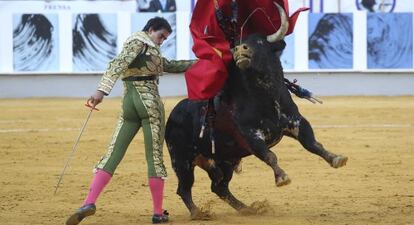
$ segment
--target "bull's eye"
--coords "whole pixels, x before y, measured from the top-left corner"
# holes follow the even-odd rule
[[[263,45],[263,40],[258,40],[257,43],[261,45]]]

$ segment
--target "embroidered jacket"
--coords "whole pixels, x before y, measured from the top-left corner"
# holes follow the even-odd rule
[[[159,46],[152,41],[146,32],[135,32],[127,39],[120,54],[119,54],[111,61],[98,86],[98,90],[102,91],[107,95],[109,94],[118,78],[121,77],[121,79],[132,76],[144,76],[155,75],[160,76],[163,72],[176,73],[185,72],[196,60],[167,60],[161,55]]]

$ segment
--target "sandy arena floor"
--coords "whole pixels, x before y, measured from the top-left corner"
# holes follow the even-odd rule
[[[243,173],[235,175],[230,187],[235,196],[249,205],[255,202],[262,207],[263,215],[242,216],[210,192],[210,183],[206,174],[200,169],[196,169],[196,182],[193,190],[194,200],[198,205],[211,210],[215,215],[215,219],[208,221],[191,221],[187,210],[181,200],[175,193],[177,180],[171,166],[167,149],[164,153],[169,175],[165,192],[165,207],[171,212],[171,224],[215,225],[224,224],[278,224],[282,225],[313,224],[317,225],[332,224],[338,225],[371,224],[414,224],[414,97],[324,97],[324,105],[314,105],[302,99],[296,99],[303,115],[310,121],[319,140],[329,150],[349,157],[348,163],[344,168],[334,169],[318,157],[304,150],[298,143],[286,137],[272,149],[278,156],[280,164],[292,179],[291,185],[276,188],[271,169],[254,156],[243,160]],[[0,103],[0,225],[11,225],[41,224],[50,225],[64,224],[67,217],[83,203],[92,175],[92,168],[105,151],[117,118],[120,99],[106,99],[100,106],[101,111],[93,114],[57,194],[53,195],[56,183],[88,112],[83,106],[84,99],[28,99],[24,100],[2,99]],[[142,133],[140,132],[135,139],[111,182],[101,196],[97,203],[98,210],[95,216],[90,217],[81,223],[85,225],[117,225],[150,224],[151,200],[147,182]],[[167,115],[177,102],[177,98],[165,98]]]

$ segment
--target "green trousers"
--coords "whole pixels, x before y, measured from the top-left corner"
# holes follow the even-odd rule
[[[167,175],[163,160],[163,146],[165,126],[165,119],[164,106],[160,98],[158,91],[158,85],[157,81],[124,81],[124,90],[121,111],[117,125],[114,132],[106,154],[102,158],[96,166],[96,168],[101,169],[113,175],[116,168],[124,156],[129,145],[136,134],[141,127],[143,128],[145,151],[145,155],[147,163],[149,177],[166,177]]]

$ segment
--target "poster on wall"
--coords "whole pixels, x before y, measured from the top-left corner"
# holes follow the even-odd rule
[[[384,0],[380,1],[372,0],[355,0],[355,5],[357,10],[364,10],[370,12],[392,12],[395,10],[396,2],[398,1],[394,0]]]
[[[323,13],[325,9],[325,4],[326,4],[324,0],[308,0],[307,7],[311,8],[308,10],[312,13]],[[327,2],[335,2],[331,0]]]
[[[402,69],[413,68],[413,31],[412,20],[413,18],[412,13],[396,13],[390,14],[386,13],[370,14],[367,15],[367,65],[368,69]]]
[[[295,48],[294,43],[294,33],[292,33],[284,38],[285,43],[286,41],[286,46],[281,56],[281,61],[283,69],[294,69],[295,64],[294,63],[294,52]]]
[[[165,18],[169,23],[170,24],[172,29],[172,33],[169,36],[164,42],[161,47],[161,52],[163,56],[164,57],[168,59],[176,59],[176,14],[174,13],[135,13],[137,14],[132,14],[131,19],[131,31],[134,32],[141,31],[144,27],[149,19],[156,17],[156,16]]]
[[[340,1],[340,8],[341,12],[353,12],[357,11],[378,12],[382,12],[386,13],[391,12],[410,12],[414,11],[414,5],[412,0],[350,0],[346,1]],[[326,4],[332,4],[335,2],[325,0]]]
[[[192,49],[194,45],[193,37],[192,36],[190,31],[189,36],[190,34],[189,41],[190,39],[189,43],[190,41],[189,46],[189,59],[197,59],[197,58],[194,53]],[[191,22],[192,13],[191,15],[190,13],[190,16],[189,21]]]
[[[191,11],[193,11],[196,3],[198,1],[196,0],[190,0],[190,3]]]
[[[116,14],[107,14],[103,13],[101,14],[73,14],[72,20],[73,56],[72,60],[73,64],[73,71],[79,72],[82,71],[103,71],[106,69],[108,62],[116,56],[117,50],[117,19]]]
[[[194,53],[192,49],[193,45],[194,47],[194,42],[192,36],[190,38],[190,46],[189,44],[190,48],[189,48],[190,50],[189,55],[189,59],[197,59],[197,58]]]
[[[316,14],[309,14],[309,40],[308,38],[309,46],[309,69],[353,69],[353,17],[351,13],[335,14],[328,14],[318,13]]]
[[[138,10],[136,11],[141,12],[176,12],[177,10],[176,0],[137,0]],[[183,2],[185,1],[180,1]]]
[[[59,71],[59,46],[58,41],[59,37],[58,16],[57,14],[13,14],[13,69],[15,72],[28,71]]]

